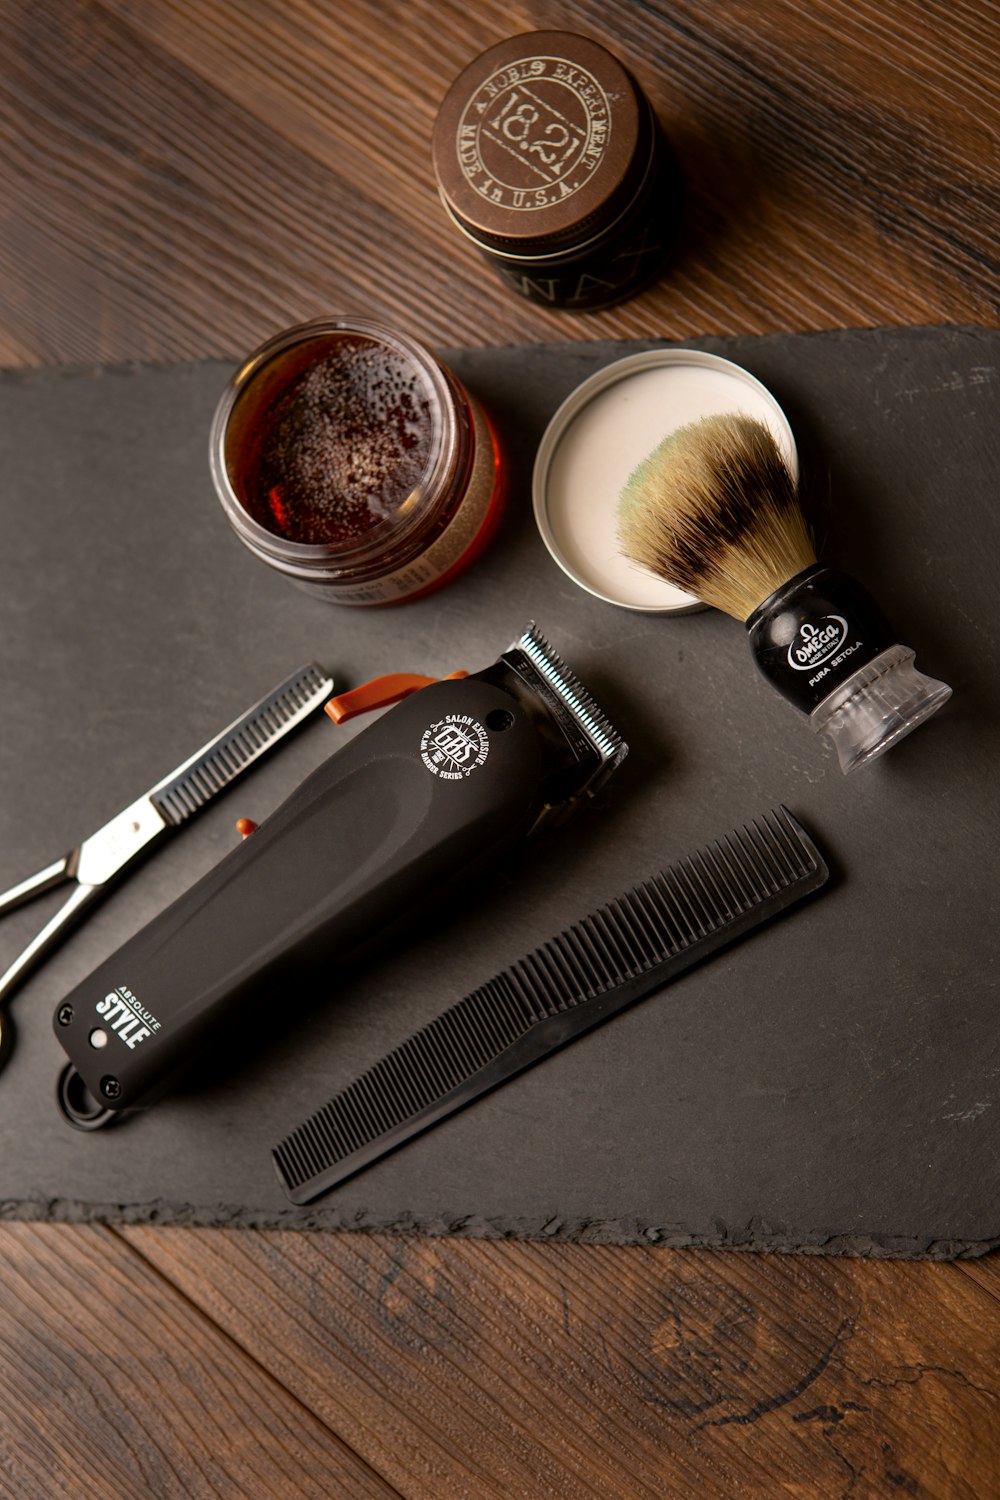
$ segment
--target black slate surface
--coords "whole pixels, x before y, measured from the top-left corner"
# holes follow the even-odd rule
[[[534,532],[528,487],[534,448],[555,405],[590,372],[640,345],[592,344],[455,352],[452,365],[489,405],[511,452],[511,501],[499,539],[479,564],[445,590],[413,605],[378,611],[343,609],[305,596],[250,558],[231,535],[211,492],[206,453],[210,416],[229,369],[224,363],[0,377],[3,537],[0,547],[0,888],[21,879],[100,825],[301,662],[315,656],[345,687],[392,668],[441,673],[488,662],[533,618],[627,732],[633,754],[598,803],[482,880],[469,905],[349,980],[317,975],[313,1008],[292,1013],[282,994],[252,1022],[254,1050],[111,1130],[85,1137],[57,1116],[52,1089],[62,1058],[49,1024],[55,1003],[95,964],[231,848],[237,816],[262,817],[355,728],[317,719],[131,874],[11,1002],[17,1044],[0,1080],[0,1216],[405,1230],[943,1257],[979,1253],[1000,1242],[997,1006],[1000,701],[997,616],[1000,333],[968,328],[695,340],[744,365],[775,390],[795,428],[825,560],[858,573],[877,596],[923,667],[955,687],[948,708],[879,763],[844,779],[829,748],[755,675],[739,625],[711,611],[676,619],[630,614],[589,598],[557,571]],[[305,1211],[289,1208],[272,1173],[269,1147],[329,1096],[445,1006],[551,934],[654,870],[781,801],[815,833],[835,870],[832,889],[432,1131]],[[1,969],[59,901],[51,895],[0,923]]]

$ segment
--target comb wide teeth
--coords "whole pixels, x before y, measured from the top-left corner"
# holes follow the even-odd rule
[[[621,735],[596,703],[582,683],[532,623],[515,643],[525,654],[574,715],[605,760],[610,761],[624,759],[628,749]]]
[[[532,1056],[523,1051],[554,1017],[575,1011],[586,1026],[586,1003],[620,990],[623,1005],[648,993],[705,955],[822,885],[829,874],[824,860],[796,820],[782,807],[675,863],[578,922],[486,982],[422,1028],[328,1102],[273,1151],[280,1178],[295,1202],[304,1202],[578,1033],[569,1025],[555,1040],[537,1043]]]

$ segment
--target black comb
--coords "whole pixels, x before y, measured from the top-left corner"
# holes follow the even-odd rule
[[[392,1051],[290,1133],[272,1153],[282,1186],[293,1203],[304,1205],[422,1131],[627,1006],[669,982],[680,973],[824,885],[829,871],[815,844],[783,806],[681,860],[584,918],[463,998]]]

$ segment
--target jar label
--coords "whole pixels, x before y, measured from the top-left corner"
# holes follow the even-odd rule
[[[568,198],[587,184],[605,157],[612,132],[609,97],[590,71],[556,57],[532,57],[519,60],[493,73],[469,99],[459,124],[456,142],[459,163],[465,179],[479,196],[505,209],[525,213],[545,209]]]

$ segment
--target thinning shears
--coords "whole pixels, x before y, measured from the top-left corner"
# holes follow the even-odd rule
[[[67,900],[0,977],[0,1053],[7,1052],[10,1024],[3,1019],[2,1007],[11,994],[140,853],[161,835],[182,824],[330,697],[334,681],[317,665],[311,662],[297,671],[183,763],[70,852],[0,895],[0,915],[68,881],[73,885]]]

